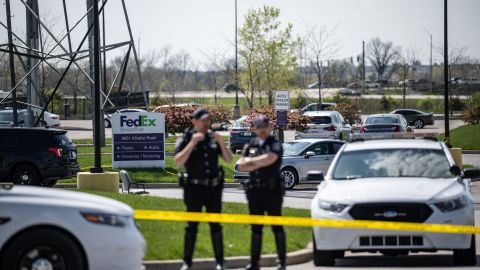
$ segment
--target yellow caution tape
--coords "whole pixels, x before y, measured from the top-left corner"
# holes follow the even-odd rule
[[[306,227],[331,227],[349,229],[391,230],[396,231],[416,231],[434,233],[472,234],[480,234],[480,227],[460,225],[440,224],[411,223],[403,222],[370,221],[356,220],[323,220],[300,217],[272,216],[245,215],[243,214],[220,214],[208,213],[186,212],[169,211],[147,210],[135,210],[134,215],[134,219],[149,220],[178,221],[209,222],[220,223],[247,224],[276,225]]]

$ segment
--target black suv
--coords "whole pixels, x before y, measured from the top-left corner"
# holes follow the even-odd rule
[[[41,128],[36,128],[0,127],[0,180],[9,181],[21,185],[32,185],[55,186],[57,179],[75,176],[79,169],[79,165],[77,161],[76,145],[67,137],[66,130]]]

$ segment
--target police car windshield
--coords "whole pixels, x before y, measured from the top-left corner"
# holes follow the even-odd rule
[[[428,149],[376,149],[374,150],[364,150],[344,152],[340,156],[333,173],[333,179],[338,180],[344,180],[375,177],[414,177],[443,178],[454,177],[450,172],[450,165],[445,155],[442,150]]]
[[[283,155],[286,156],[296,155],[302,150],[310,144],[307,142],[288,142],[283,144]]]

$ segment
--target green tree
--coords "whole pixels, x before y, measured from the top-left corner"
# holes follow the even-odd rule
[[[295,52],[300,43],[298,38],[294,38],[292,34],[293,25],[289,24],[284,28],[279,20],[280,10],[266,5],[256,10],[250,9],[245,17],[245,22],[239,31],[239,52],[242,68],[240,78],[241,91],[246,97],[249,107],[252,108],[255,95],[262,93],[266,93],[270,105],[273,103],[273,91],[277,89],[288,88],[289,84],[294,76],[297,65],[297,60]]]

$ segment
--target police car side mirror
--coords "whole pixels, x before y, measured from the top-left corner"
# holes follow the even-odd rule
[[[322,171],[308,171],[305,178],[306,181],[322,181],[324,180],[324,176]]]
[[[463,178],[471,179],[471,181],[480,181],[480,168],[468,168],[463,171]]]
[[[454,165],[450,167],[450,170],[449,170],[452,175],[456,176],[460,176],[462,172],[461,173],[461,169],[458,165]]]
[[[313,156],[315,156],[315,152],[311,151],[307,151],[304,155],[304,158],[307,159]]]

